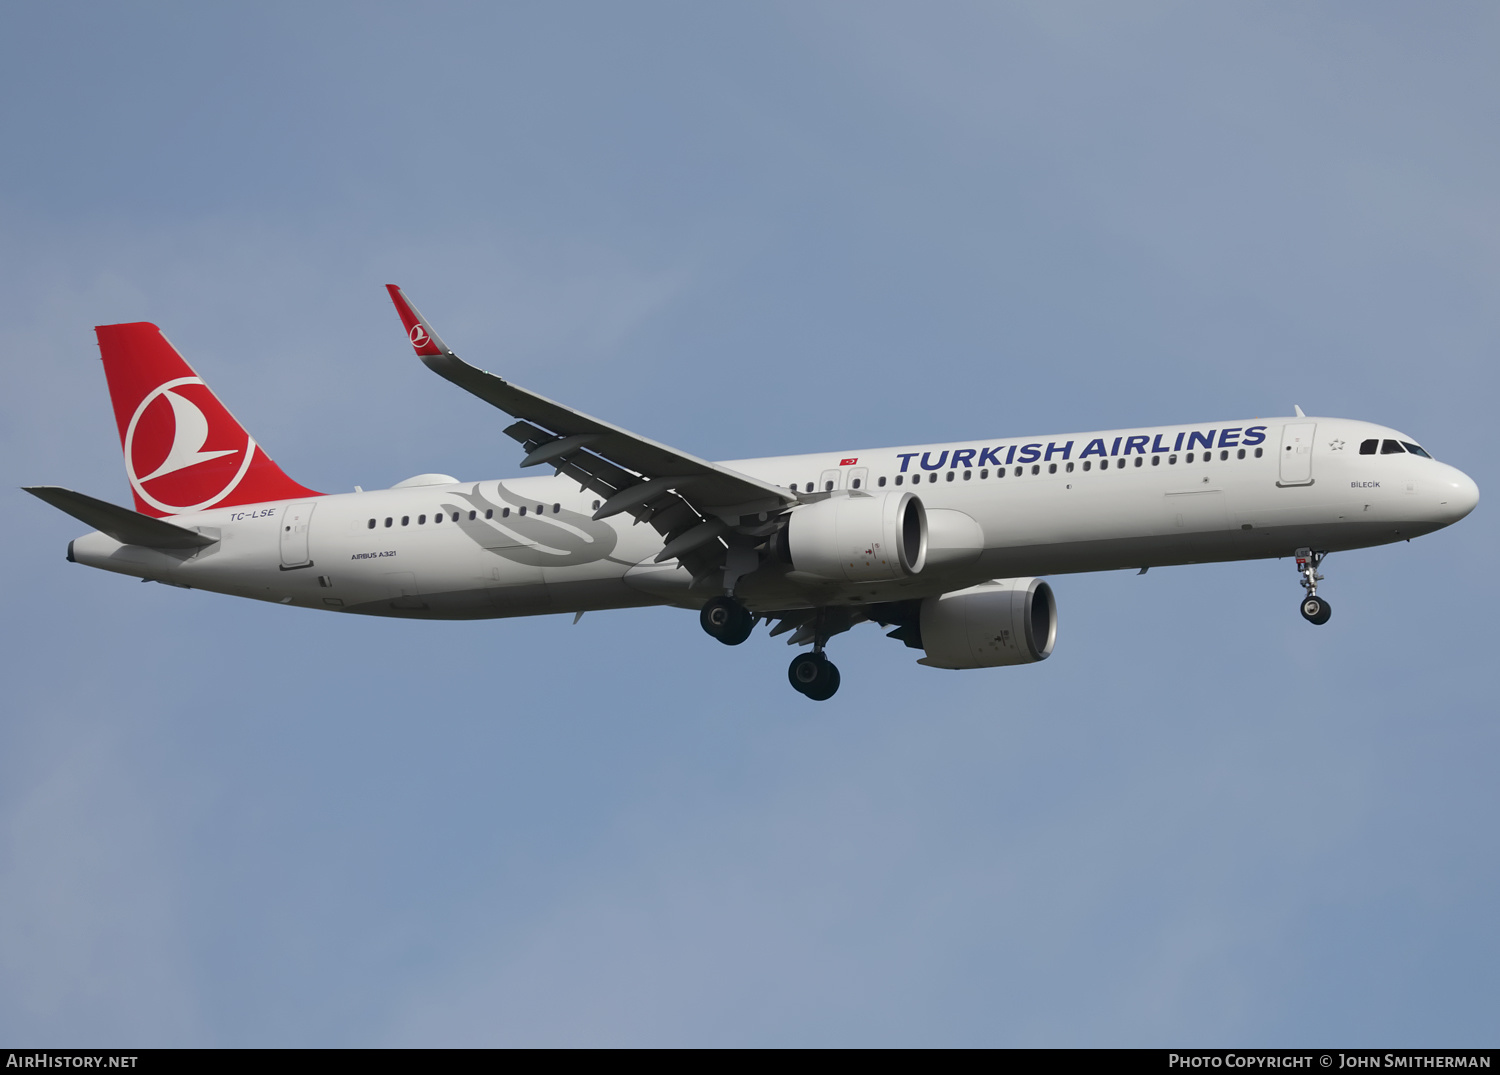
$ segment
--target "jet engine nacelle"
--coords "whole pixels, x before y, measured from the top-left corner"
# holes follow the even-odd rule
[[[781,534],[783,554],[795,570],[838,581],[861,582],[891,581],[920,573],[925,563],[927,547],[927,518],[920,498],[909,492],[876,495],[835,496],[795,508]]]
[[[1036,578],[997,580],[923,600],[920,606],[920,637],[926,656],[917,663],[939,668],[964,669],[1034,663],[1051,655],[1056,637],[1057,620],[1055,600],[1048,584]]]

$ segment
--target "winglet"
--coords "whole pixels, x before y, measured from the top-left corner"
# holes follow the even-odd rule
[[[422,316],[405,296],[399,286],[388,283],[387,290],[407,331],[408,338],[419,357],[435,357],[452,353]]]

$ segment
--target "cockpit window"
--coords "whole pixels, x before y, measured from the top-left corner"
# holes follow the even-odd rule
[[[1409,453],[1425,458],[1433,458],[1422,448],[1414,443],[1402,441],[1402,444]]]
[[[1389,439],[1382,441],[1381,455],[1396,454],[1404,454],[1404,450],[1399,442]]]
[[[1359,448],[1359,454],[1364,455],[1372,455],[1376,454],[1378,446],[1378,439],[1373,438],[1362,441]]]

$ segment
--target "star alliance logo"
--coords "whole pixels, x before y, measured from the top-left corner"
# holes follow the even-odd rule
[[[1346,443],[1341,439],[1336,439],[1329,442],[1329,446],[1330,450],[1337,451],[1342,450]]]

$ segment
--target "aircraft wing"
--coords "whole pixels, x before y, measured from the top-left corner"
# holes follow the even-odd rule
[[[430,369],[518,420],[503,431],[527,449],[521,466],[547,464],[600,495],[602,502],[594,517],[599,520],[625,511],[658,530],[698,578],[724,563],[722,537],[744,516],[777,511],[799,501],[790,491],[677,450],[538,395],[465,362],[445,345],[397,285],[386,285],[417,354]]]

